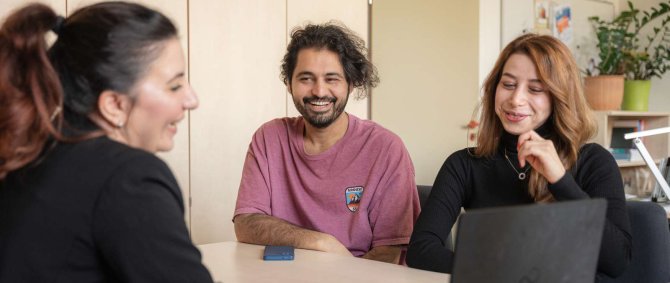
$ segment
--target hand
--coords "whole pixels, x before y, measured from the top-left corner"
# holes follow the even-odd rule
[[[326,252],[339,254],[349,256],[353,256],[353,254],[340,242],[333,236],[329,234],[322,233],[323,236],[318,240],[318,250]]]
[[[534,130],[524,133],[519,136],[517,145],[519,164],[523,169],[527,160],[531,166],[543,176],[546,178],[549,183],[553,184],[562,178],[566,171],[557,153],[552,141],[544,139],[535,132]]]

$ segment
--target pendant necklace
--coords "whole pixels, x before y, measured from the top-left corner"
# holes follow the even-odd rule
[[[506,149],[504,149],[504,155],[509,164],[512,168],[518,175],[519,180],[523,180],[525,179],[527,175],[526,175],[529,170],[532,167],[527,165],[528,166],[523,172],[519,172],[515,167],[510,160],[507,155]]]

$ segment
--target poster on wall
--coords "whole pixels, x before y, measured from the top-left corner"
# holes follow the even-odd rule
[[[541,31],[549,29],[549,0],[535,0],[534,21],[534,27],[536,31]]]
[[[560,39],[564,43],[569,46],[572,42],[573,36],[573,27],[571,11],[571,6],[563,4],[565,5],[556,5],[553,10],[553,35]]]

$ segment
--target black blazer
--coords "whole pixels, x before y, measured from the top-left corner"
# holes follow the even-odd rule
[[[200,253],[191,242],[183,219],[184,209],[180,190],[174,177],[166,164],[152,154],[101,137],[77,143],[61,143],[49,150],[39,162],[9,174],[0,184],[0,282],[213,282],[207,270],[202,264]]]

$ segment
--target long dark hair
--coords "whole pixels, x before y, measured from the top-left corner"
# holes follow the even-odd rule
[[[127,93],[147,69],[148,64],[157,57],[163,47],[162,42],[177,36],[177,30],[170,20],[161,13],[137,4],[121,2],[104,2],[79,9],[66,19],[57,16],[50,7],[40,4],[30,4],[12,13],[0,29],[0,181],[8,173],[24,166],[38,157],[49,139],[63,140],[64,125],[73,132],[83,136],[100,130],[88,117],[97,111],[98,96],[105,90],[113,90],[122,93]],[[48,51],[44,35],[53,28],[58,38]]]

